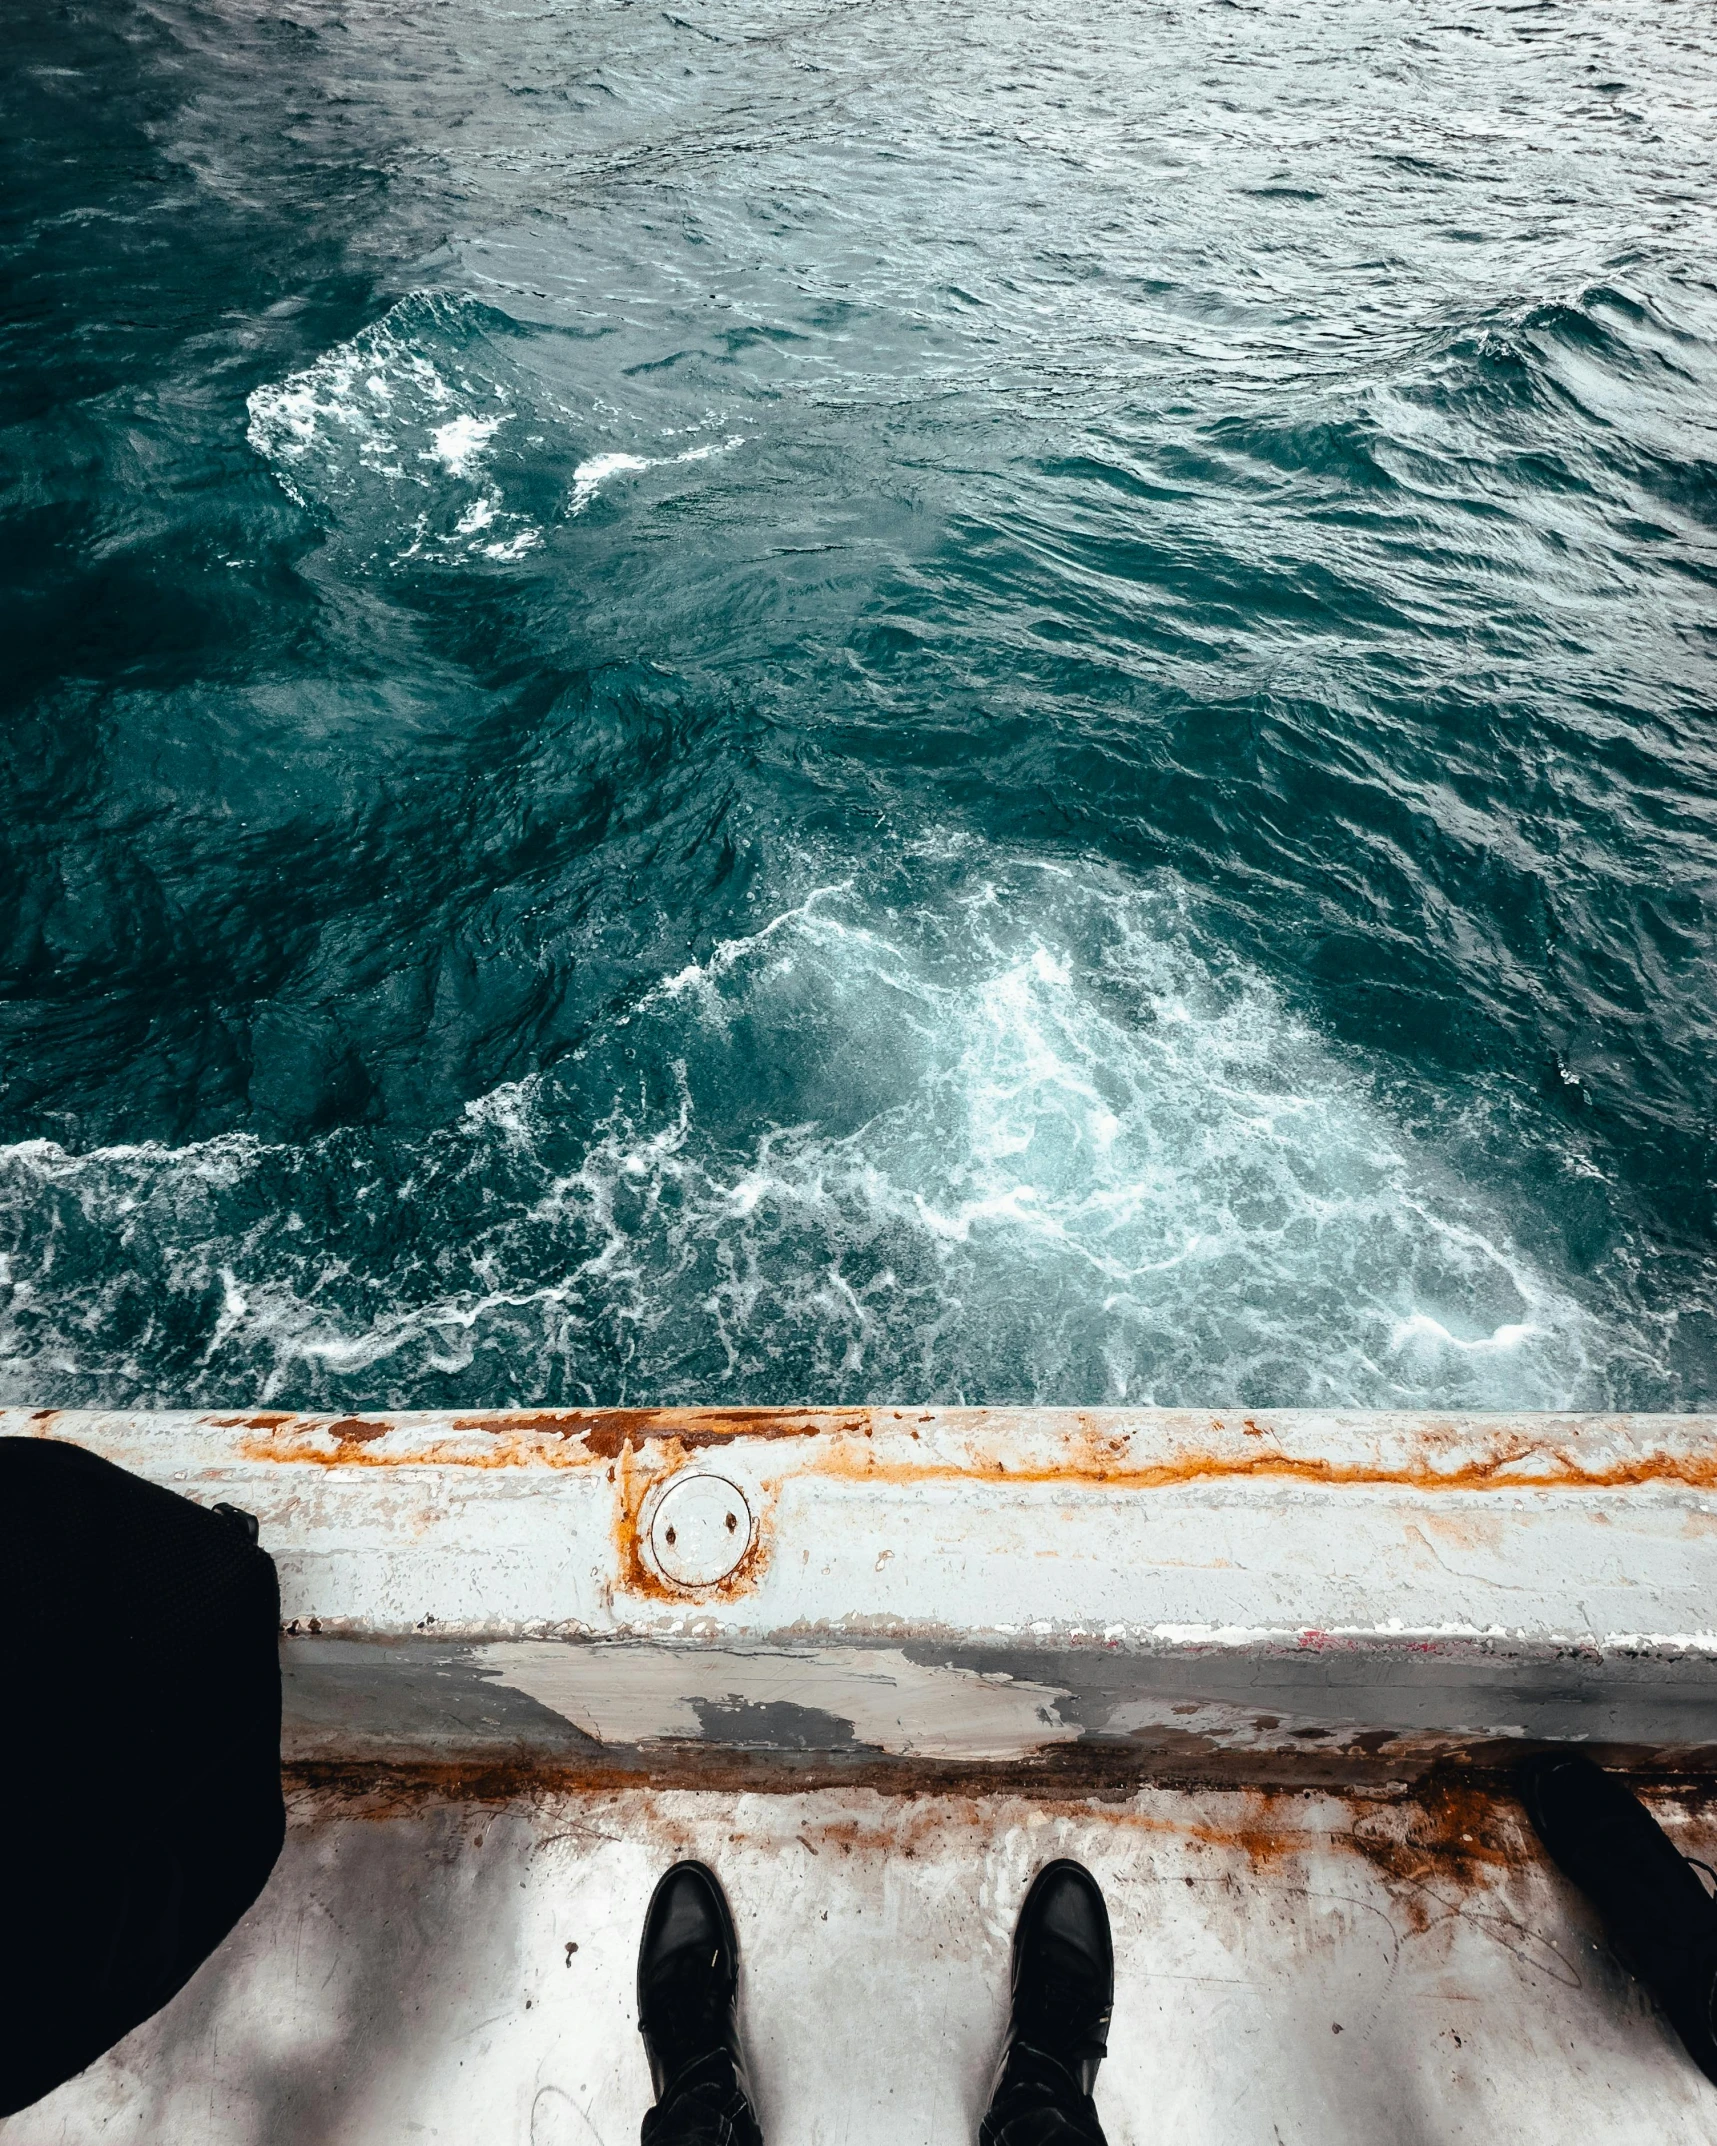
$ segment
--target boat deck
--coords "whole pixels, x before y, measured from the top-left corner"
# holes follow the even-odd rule
[[[619,2146],[634,2139],[650,2094],[630,1988],[639,1926],[654,1877],[679,1855],[707,1858],[728,1884],[745,1953],[744,2019],[771,2146],[910,2146],[973,2138],[1001,2028],[1012,1919],[1033,1870],[1051,1854],[1078,1855],[1102,1880],[1117,1936],[1118,1989],[1110,2052],[1096,2095],[1112,2146],[1360,2146],[1583,2139],[1671,2146],[1717,2140],[1717,2097],[1604,1945],[1586,1908],[1536,1854],[1513,1802],[1470,1785],[1432,1784],[1413,1794],[1145,1790],[1114,1801],[882,1793],[866,1788],[764,1795],[641,1789],[516,1794],[492,1801],[300,1786],[288,1849],[267,1894],[230,1943],[167,2011],[46,2102],[0,2126],[6,2146],[93,2146],[134,2139],[184,2146]],[[1658,1806],[1687,1846],[1711,1853],[1717,1830],[1700,1799],[1684,1794]]]
[[[923,2146],[973,2139],[1002,2030],[1012,1922],[1034,1870],[1054,1854],[1081,1857],[1105,1886],[1118,1942],[1117,2012],[1097,2099],[1113,2146],[1419,2146],[1717,2142],[1717,2098],[1535,1845],[1507,1781],[1525,1750],[1572,1739],[1630,1773],[1689,1852],[1717,1863],[1717,1421],[1707,1418],[1451,1418],[859,1410],[315,1418],[0,1414],[0,1430],[74,1439],[196,1497],[253,1511],[281,1574],[291,1838],[264,1899],[179,1998],[78,2080],[0,2127],[4,2146],[617,2146],[634,2139],[650,2093],[631,1997],[639,1924],[658,1873],[685,1854],[709,1860],[727,1882],[745,1951],[745,2024],[771,2146]]]

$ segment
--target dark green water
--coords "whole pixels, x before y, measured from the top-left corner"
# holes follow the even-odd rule
[[[11,0],[0,150],[5,629],[0,1138],[3,1396],[32,1402],[360,1404],[843,1399],[1717,1407],[1717,962],[1717,25],[1693,4],[991,5],[259,0]]]

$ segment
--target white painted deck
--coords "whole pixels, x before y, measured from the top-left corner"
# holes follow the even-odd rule
[[[724,1873],[745,1950],[744,2014],[770,2146],[920,2146],[972,2140],[999,2031],[1012,1918],[1034,1867],[1052,1853],[1080,1855],[1104,1883],[1119,1946],[1112,2050],[1096,2095],[1112,2146],[1571,2146],[1706,2146],[1717,2138],[1717,2098],[1603,1947],[1579,1901],[1524,1846],[1519,1815],[1303,1795],[1142,1793],[1119,1804],[1052,1806],[1005,1796],[897,1798],[862,1790],[776,1796],[630,1791],[347,1817],[301,1801],[284,1861],[261,1905],[179,1999],[84,2076],[0,2128],[6,2146],[628,2146],[650,2095],[631,2007],[636,1936],[653,1878],[676,1855],[701,1854]],[[1717,1830],[1702,1820],[1682,1833],[1711,1854]]]

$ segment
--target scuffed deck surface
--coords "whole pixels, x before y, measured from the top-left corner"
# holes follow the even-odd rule
[[[746,2027],[771,2146],[914,2146],[971,2140],[1000,2031],[1013,1916],[1034,1868],[1054,1853],[1088,1861],[1108,1893],[1120,1960],[1115,2025],[1097,2097],[1113,2146],[1346,2146],[1432,2142],[1717,2142],[1717,2089],[1706,2085],[1602,1945],[1584,1908],[1527,1846],[1515,1806],[1456,1790],[1411,1799],[1147,1791],[1124,1803],[1047,1806],[1011,1797],[890,1798],[862,1791],[750,1797],[636,1790],[479,1804],[399,1803],[366,1811],[301,1791],[285,1858],[262,1904],[169,2011],[38,2108],[0,2125],[5,2146],[156,2140],[178,2146],[620,2146],[635,2139],[649,2089],[630,1994],[638,1925],[655,1875],[678,1855],[704,1856],[727,1880],[746,1953]],[[1717,1839],[1709,1804],[1693,1815],[1660,1805],[1686,1847],[1709,1856]]]

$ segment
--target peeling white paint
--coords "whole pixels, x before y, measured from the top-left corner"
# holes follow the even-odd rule
[[[1055,1707],[1064,1694],[1040,1684],[910,1661],[901,1651],[839,1648],[747,1653],[654,1645],[560,1646],[501,1644],[476,1649],[475,1664],[501,1684],[523,1692],[604,1745],[632,1745],[704,1734],[699,1706],[793,1709],[852,1724],[853,1740],[893,1755],[968,1760],[1013,1758],[1079,1736],[1079,1728],[1061,1721]],[[791,1736],[792,1724],[774,1716],[774,1734]]]

